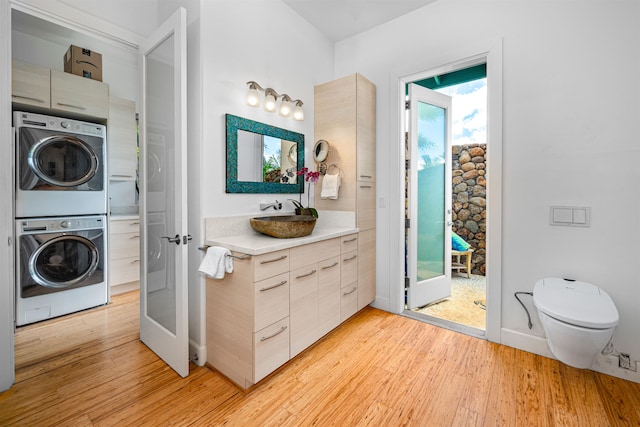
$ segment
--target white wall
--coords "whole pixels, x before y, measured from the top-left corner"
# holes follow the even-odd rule
[[[535,317],[536,328],[529,332],[524,312],[512,295],[516,291],[531,291],[537,279],[550,276],[571,277],[596,284],[610,293],[622,317],[613,342],[618,350],[631,353],[633,361],[640,359],[640,342],[637,331],[640,324],[640,288],[635,267],[637,263],[636,244],[640,239],[640,229],[632,225],[640,207],[636,188],[629,185],[640,180],[640,169],[634,166],[640,152],[637,133],[640,87],[640,24],[640,3],[633,1],[546,2],[462,1],[441,0],[422,9],[336,45],[336,77],[359,71],[377,85],[378,197],[394,197],[398,165],[387,160],[398,158],[398,144],[390,125],[396,100],[390,99],[391,75],[399,70],[424,71],[446,52],[458,51],[481,40],[503,39],[503,99],[502,324],[503,330],[542,336],[542,332]],[[398,238],[393,218],[388,209],[378,208],[378,295],[385,297],[401,285],[401,279],[390,272],[386,260],[399,255],[387,250]],[[554,204],[578,204],[592,207],[591,228],[552,227],[548,225],[548,208]]]
[[[204,243],[204,218],[259,213],[259,203],[277,199],[281,201],[288,196],[259,194],[225,194],[225,133],[224,114],[229,113],[304,134],[307,160],[313,145],[313,85],[333,79],[333,45],[313,27],[280,1],[264,0],[242,1],[220,0],[200,2],[197,22],[190,24],[189,49],[189,122],[189,190],[190,230],[195,242],[190,248],[190,278],[189,299],[191,354],[198,353],[198,363],[204,363],[206,339],[205,323],[205,280],[197,269],[204,253],[196,249]],[[300,122],[245,105],[248,80],[254,80],[279,92],[303,100],[306,120]],[[191,37],[191,27],[197,27],[200,39]],[[194,5],[187,4],[190,23]],[[198,44],[198,50],[193,50],[192,44]]]

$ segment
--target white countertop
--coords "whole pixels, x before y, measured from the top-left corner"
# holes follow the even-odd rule
[[[209,246],[220,246],[238,252],[251,255],[258,255],[275,251],[299,246],[356,233],[360,229],[352,227],[339,227],[335,226],[325,227],[320,227],[316,226],[310,235],[304,237],[283,239],[267,236],[254,231],[250,233],[240,235],[220,237],[205,240],[205,244]]]

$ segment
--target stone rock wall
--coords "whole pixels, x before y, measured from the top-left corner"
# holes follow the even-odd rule
[[[486,198],[487,179],[486,172],[486,161],[487,155],[486,144],[471,144],[467,145],[452,146],[452,203],[453,207],[452,218],[453,223],[452,230],[469,243],[474,250],[472,258],[472,273],[482,275],[486,274],[486,211],[487,207]]]

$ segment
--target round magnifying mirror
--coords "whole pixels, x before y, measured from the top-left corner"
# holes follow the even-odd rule
[[[291,164],[297,167],[297,144],[293,144],[292,146],[291,144],[288,154],[288,159]]]
[[[315,162],[320,163],[324,162],[327,158],[330,150],[330,146],[327,140],[319,140],[315,143],[313,151],[313,155]]]

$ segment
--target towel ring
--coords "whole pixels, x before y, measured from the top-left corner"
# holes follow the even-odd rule
[[[332,167],[335,167],[337,170],[338,168],[338,175],[342,175],[342,171],[339,167],[337,163],[334,163],[327,166],[325,163],[321,163],[323,164],[320,164],[319,172],[323,175],[325,175],[329,172]]]

